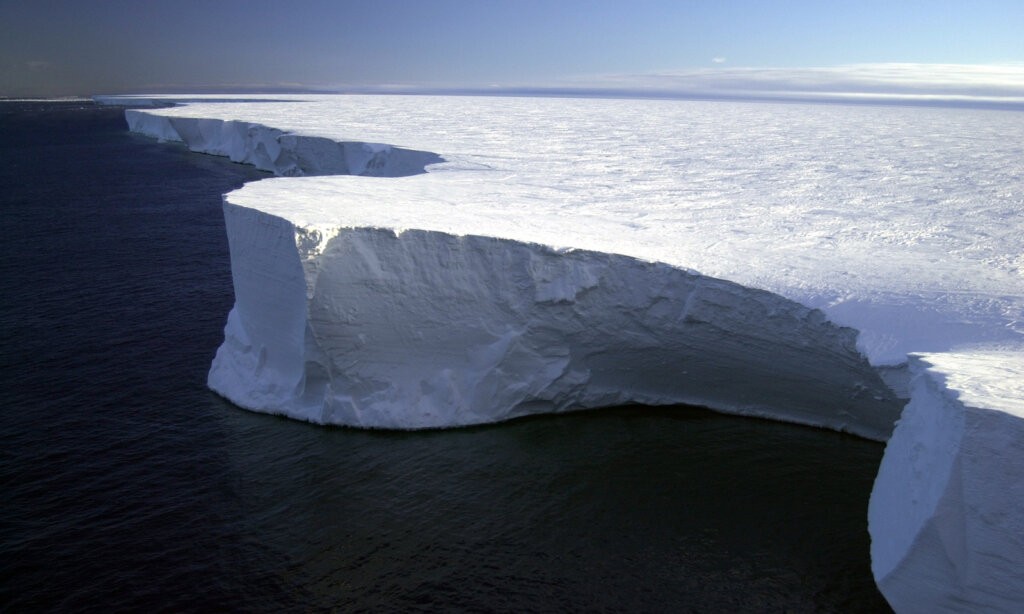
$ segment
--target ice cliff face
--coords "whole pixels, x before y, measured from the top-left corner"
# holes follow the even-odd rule
[[[1019,612],[1024,601],[1024,582],[1021,575],[1024,558],[1024,436],[1024,382],[1014,377],[1015,354],[1002,352],[981,352],[973,354],[946,354],[913,358],[913,395],[887,445],[869,506],[869,528],[872,538],[872,568],[879,587],[896,612]]]
[[[280,176],[326,175],[333,174],[396,177],[423,172],[426,165],[442,161],[436,154],[394,147],[382,144],[358,142],[337,142],[326,138],[292,134],[258,124],[241,121],[168,117],[128,108],[125,114],[131,131],[165,141],[182,142],[193,151],[229,157],[232,161],[249,164]]]
[[[822,314],[776,295],[656,263],[591,251],[563,251],[498,238],[413,230],[338,228],[328,233],[297,227],[286,219],[233,203],[230,194],[225,203],[236,303],[208,380],[211,388],[244,407],[322,423],[391,428],[443,427],[493,422],[524,415],[631,403],[691,403],[740,414],[761,416],[843,430],[881,440],[887,436],[900,404],[855,348],[855,331],[829,324]]]

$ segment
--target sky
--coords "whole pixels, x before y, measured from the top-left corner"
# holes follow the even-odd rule
[[[516,0],[496,1],[478,0],[203,0],[0,0],[0,97],[222,91],[543,91],[602,90],[752,96],[819,95],[932,96],[1024,99],[1024,3],[1020,0],[936,1],[896,0],[822,1]]]

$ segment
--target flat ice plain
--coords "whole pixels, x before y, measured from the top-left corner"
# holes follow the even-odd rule
[[[884,439],[907,394],[912,399],[887,448],[870,511],[874,571],[882,591],[898,611],[1017,611],[1024,601],[1024,551],[1018,517],[1024,498],[1019,482],[997,476],[1019,474],[1024,341],[1024,126],[1020,112],[939,108],[630,100],[390,96],[177,97],[185,105],[127,112],[133,130],[293,176],[252,183],[224,197],[237,301],[210,376],[211,387],[243,406],[323,422],[396,427],[475,423],[533,413],[625,402],[696,402],[720,409],[826,426]],[[906,387],[894,375],[911,357],[913,381]],[[882,384],[869,364],[887,376],[895,391]],[[939,552],[951,562],[933,565]]]

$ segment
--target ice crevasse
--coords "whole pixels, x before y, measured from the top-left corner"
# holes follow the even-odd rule
[[[565,411],[635,402],[649,404],[691,403],[726,412],[765,417],[841,430],[889,442],[869,508],[873,569],[881,591],[898,612],[1018,611],[1024,601],[1024,529],[1019,511],[1024,506],[1021,410],[1024,355],[1018,348],[924,354],[910,358],[911,386],[893,392],[858,343],[858,330],[835,323],[852,302],[817,310],[798,293],[782,294],[699,273],[661,249],[656,240],[617,221],[539,208],[524,216],[522,206],[561,198],[552,187],[498,175],[481,179],[471,164],[457,164],[425,150],[291,133],[250,121],[128,110],[131,130],[290,176],[251,183],[225,196],[224,204],[236,301],[209,376],[209,387],[241,406],[319,423],[386,428],[431,428],[493,422],[535,413]]]

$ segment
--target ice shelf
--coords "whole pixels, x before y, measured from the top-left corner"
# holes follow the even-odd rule
[[[898,612],[1017,611],[1024,600],[1021,475],[1024,334],[1024,154],[1024,124],[1016,112],[691,102],[344,96],[291,96],[265,100],[183,97],[189,104],[127,112],[132,130],[294,177],[262,180],[224,196],[236,299],[210,377],[210,387],[244,407],[318,422],[394,428],[454,426],[621,403],[695,403],[719,410],[828,427],[886,440],[907,394],[911,398],[887,447],[870,508],[873,570],[882,592]],[[911,385],[901,381],[910,352]]]

